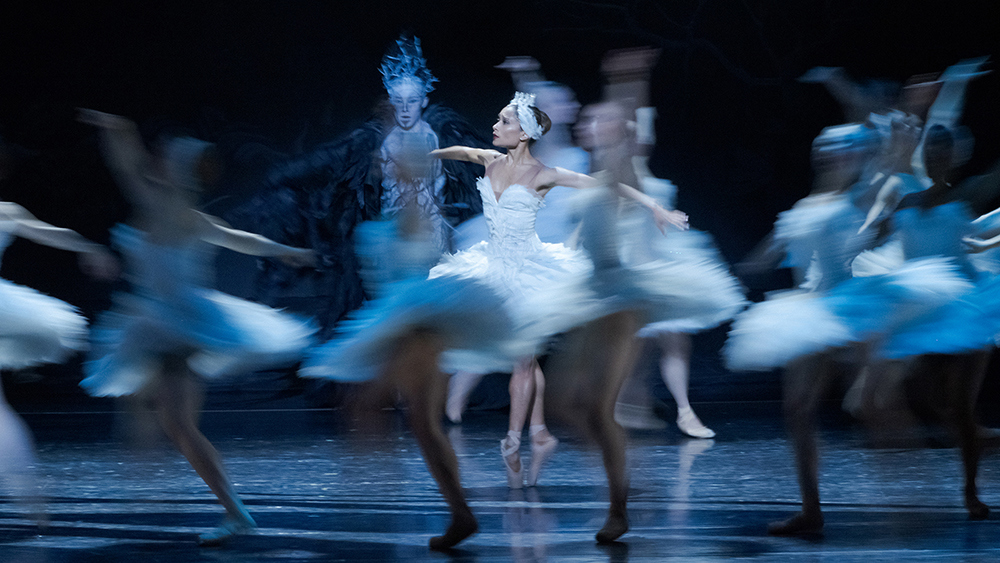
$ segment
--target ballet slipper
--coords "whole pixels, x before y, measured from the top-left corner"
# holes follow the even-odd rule
[[[429,549],[438,551],[448,550],[478,531],[478,524],[474,516],[471,513],[454,516],[449,527],[443,535],[432,537],[429,541]]]
[[[715,432],[705,426],[695,414],[691,408],[678,410],[677,425],[681,432],[693,438],[707,439],[715,437]]]
[[[519,489],[523,487],[523,481],[524,477],[523,468],[519,455],[520,441],[520,437],[515,431],[509,431],[507,438],[501,441],[501,453],[506,469],[508,486],[513,489]]]
[[[629,530],[628,516],[623,509],[611,509],[605,524],[595,537],[596,541],[601,544],[607,544],[615,541]]]
[[[824,523],[823,515],[819,512],[807,511],[803,511],[786,520],[771,523],[768,527],[768,533],[771,535],[786,536],[793,535],[805,535],[821,533]]]
[[[199,535],[198,540],[199,546],[206,547],[211,547],[220,546],[233,537],[237,535],[252,533],[257,527],[255,522],[249,514],[245,513],[236,517],[232,516],[228,516],[219,526],[211,531]]]
[[[536,440],[536,436],[541,432],[540,430],[532,433],[531,442],[531,450],[532,454],[527,477],[527,486],[532,487],[536,486],[541,469],[543,465],[553,454],[560,441],[550,434],[546,432],[547,436],[541,440]]]

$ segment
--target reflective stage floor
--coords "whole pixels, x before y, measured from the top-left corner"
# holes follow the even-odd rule
[[[449,554],[428,551],[427,538],[442,532],[449,521],[445,506],[397,412],[388,412],[362,429],[327,410],[231,410],[206,412],[202,427],[221,452],[237,488],[260,526],[255,535],[239,537],[220,548],[198,548],[194,537],[220,522],[223,510],[187,463],[154,433],[122,432],[124,416],[105,413],[36,413],[24,415],[37,437],[42,479],[48,499],[49,528],[40,534],[22,505],[0,500],[0,561],[7,562],[384,561],[710,561],[738,558],[766,561],[998,560],[1000,556],[1000,518],[969,522],[962,504],[958,450],[945,447],[870,448],[864,433],[830,408],[824,419],[821,487],[827,523],[824,535],[805,538],[768,537],[765,523],[787,516],[797,508],[798,488],[776,403],[715,403],[695,406],[704,421],[719,433],[714,441],[686,440],[674,429],[632,433],[629,444],[631,530],[617,545],[599,546],[592,538],[606,517],[607,489],[598,453],[557,426],[554,431],[563,441],[535,489],[507,490],[498,446],[507,424],[504,412],[470,413],[464,425],[448,427],[459,456],[464,484],[481,530]],[[990,450],[982,461],[980,487],[985,503],[1000,507],[1000,478],[995,451]]]

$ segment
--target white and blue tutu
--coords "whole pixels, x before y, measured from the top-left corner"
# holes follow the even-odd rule
[[[164,355],[183,355],[193,373],[208,378],[294,364],[312,343],[316,327],[311,321],[206,288],[211,272],[212,248],[198,239],[178,245],[161,245],[150,242],[142,231],[119,224],[112,231],[112,240],[126,257],[134,292],[116,295],[114,307],[100,316],[92,332],[92,350],[84,368],[86,378],[80,383],[89,394],[97,396],[118,396],[136,393],[158,375]]]
[[[813,270],[805,289],[773,293],[763,302],[754,305],[736,318],[723,352],[728,367],[737,371],[768,370],[784,366],[798,358],[854,343],[885,340],[894,330],[969,291],[973,286],[962,274],[956,261],[941,257],[929,257],[888,268],[897,252],[890,246],[884,254],[861,252],[873,235],[858,230],[865,219],[845,195],[828,194],[808,197],[780,215],[775,227],[775,239],[784,243],[787,251],[786,264],[801,271]],[[852,278],[852,262],[870,275]]]

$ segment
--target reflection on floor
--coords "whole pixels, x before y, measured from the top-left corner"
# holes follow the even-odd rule
[[[212,561],[442,560],[495,561],[707,561],[740,558],[768,561],[833,561],[919,559],[997,560],[1000,556],[1000,522],[968,522],[962,503],[959,453],[949,448],[869,449],[863,433],[832,414],[823,429],[822,491],[827,523],[824,535],[804,539],[767,537],[765,524],[797,509],[798,490],[777,404],[770,403],[697,405],[699,414],[719,435],[715,441],[684,440],[674,429],[633,434],[630,439],[631,530],[617,545],[599,546],[592,539],[605,517],[607,491],[598,453],[556,427],[562,442],[536,487],[511,492],[506,486],[498,444],[507,424],[504,412],[471,413],[448,433],[460,456],[462,477],[482,530],[449,555],[427,551],[426,542],[448,524],[445,506],[397,412],[389,412],[361,428],[328,411],[223,411],[206,413],[202,425],[222,453],[238,489],[260,525],[259,532],[214,549],[198,549],[193,538],[221,521],[222,511],[193,469],[161,440],[122,438],[114,415],[95,413],[25,415],[38,440],[40,468],[48,498],[49,528],[40,535],[22,505],[0,502],[0,562]],[[986,504],[1000,505],[996,458],[991,451],[983,458],[980,486]]]

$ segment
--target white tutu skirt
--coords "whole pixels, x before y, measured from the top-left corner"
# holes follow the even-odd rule
[[[657,232],[648,247],[657,259],[630,266],[648,281],[643,284],[657,306],[649,310],[652,322],[638,332],[640,337],[652,337],[665,332],[695,333],[715,327],[731,319],[748,305],[742,285],[730,272],[728,267],[715,248],[710,235],[697,231],[673,231],[664,236]]]
[[[92,351],[88,362],[84,364],[85,378],[80,385],[93,396],[118,396],[136,393],[158,374],[163,355],[176,354],[187,356],[187,364],[194,373],[209,378],[292,364],[302,358],[305,350],[313,344],[313,336],[317,329],[312,322],[268,307],[212,290],[193,287],[167,302],[131,294],[117,296],[116,306],[100,317],[92,332]]]
[[[824,292],[796,290],[775,293],[736,317],[722,352],[728,369],[739,371],[765,371],[785,366],[795,359],[852,343],[866,341],[885,342],[891,335],[931,312],[969,292],[974,287],[959,273],[954,261],[942,258],[929,258],[912,261],[888,274],[850,279]]]
[[[441,337],[445,351],[442,358],[442,368],[446,371],[467,371],[481,373],[510,369],[515,358],[533,352],[530,343],[514,341],[513,324],[502,299],[492,288],[477,281],[448,276],[429,279],[411,279],[395,282],[386,287],[382,297],[368,301],[337,326],[337,333],[332,340],[310,351],[299,372],[301,376],[351,382],[367,381],[378,376],[400,338],[415,331],[428,331]]]
[[[45,363],[60,363],[73,354],[87,348],[87,321],[74,307],[60,300],[43,294],[35,290],[0,279],[0,369],[17,369]]]
[[[477,281],[490,288],[502,298],[513,324],[517,343],[534,343],[535,351],[540,352],[551,336],[567,331],[608,313],[608,303],[594,292],[591,286],[592,263],[582,251],[570,249],[561,244],[541,243],[536,239],[516,256],[501,257],[491,253],[490,243],[482,242],[464,251],[446,256],[430,271],[430,278],[452,277]]]

